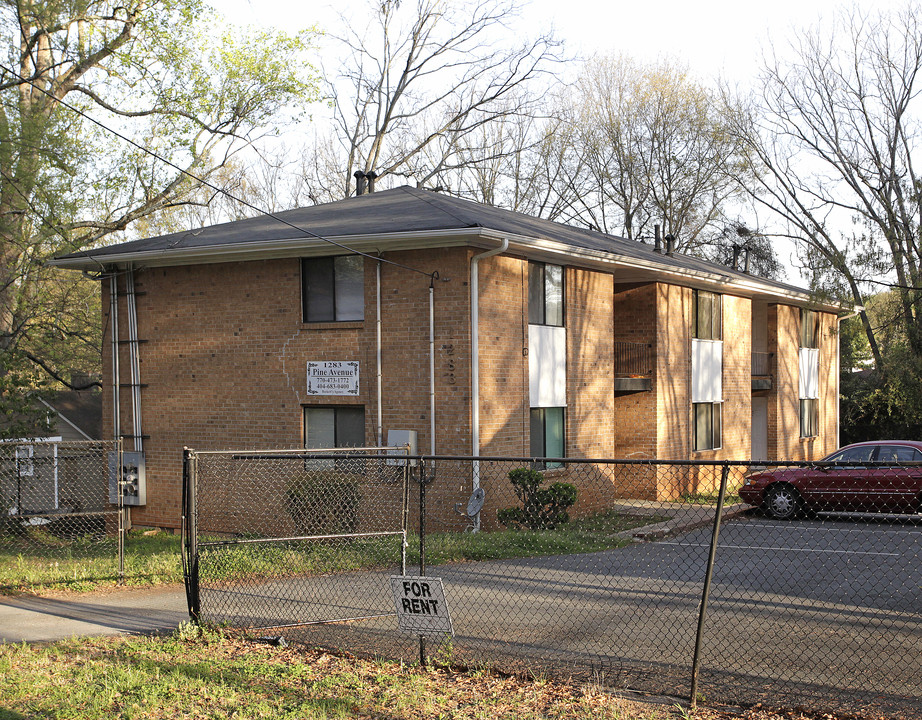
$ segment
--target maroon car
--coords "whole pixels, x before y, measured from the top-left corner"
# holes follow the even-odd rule
[[[876,441],[853,444],[842,448],[809,467],[781,468],[750,474],[739,492],[740,498],[746,503],[761,508],[772,518],[789,519],[804,513],[839,511],[899,513],[917,513],[922,511],[922,442],[908,441]]]

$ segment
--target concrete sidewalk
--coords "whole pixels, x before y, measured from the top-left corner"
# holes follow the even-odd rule
[[[182,622],[189,619],[184,588],[180,585],[154,588],[119,588],[103,592],[81,595],[38,596],[32,595],[0,596],[0,642],[33,642],[58,640],[75,636],[90,636],[128,634],[147,634],[173,630]]]

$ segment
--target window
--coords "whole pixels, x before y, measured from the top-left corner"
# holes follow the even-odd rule
[[[302,310],[304,322],[326,322],[359,321],[364,319],[364,272],[363,257],[358,255],[302,259],[301,263],[302,277]]]
[[[867,445],[845,449],[827,458],[831,462],[870,462],[877,446],[871,445]]]
[[[530,415],[530,453],[532,457],[565,457],[564,436],[565,407],[551,407],[549,408],[531,408]],[[538,469],[560,467],[562,463],[540,463]]]
[[[877,459],[878,462],[895,463],[917,462],[922,461],[922,453],[918,450],[914,448],[906,446],[888,445],[884,445],[879,448]]]
[[[693,337],[698,339],[711,340],[722,340],[722,306],[720,294],[698,290],[693,290]]]
[[[564,289],[563,270],[562,266],[533,262],[529,262],[528,271],[529,323],[537,325],[564,326]]]
[[[801,325],[800,330],[799,375],[800,415],[800,437],[805,438],[819,436],[819,352],[818,348],[819,330],[819,317],[815,311],[801,309],[800,314]]]
[[[721,447],[721,403],[693,403],[693,450],[697,451],[717,449]]]
[[[337,406],[335,407],[305,407],[303,413],[305,447],[309,449],[326,449],[348,447],[362,447],[365,443],[365,429],[364,406]]]
[[[817,313],[811,310],[801,309],[800,313],[801,317],[801,326],[800,347],[805,348],[817,349],[819,336],[819,318]]]
[[[800,398],[800,416],[801,438],[816,437],[819,433],[819,406],[817,398]]]

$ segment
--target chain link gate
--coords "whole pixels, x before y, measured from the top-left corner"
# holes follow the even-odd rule
[[[183,566],[190,616],[197,620],[226,623],[259,631],[330,624],[390,627],[395,614],[388,579],[393,574],[405,574],[409,501],[409,467],[405,448],[351,448],[347,450],[215,452],[185,451],[183,486]]]
[[[52,585],[73,585],[85,581],[124,579],[127,518],[121,490],[124,478],[116,477],[116,468],[121,467],[121,443],[112,441],[68,441],[50,439],[1,441],[0,449],[0,586],[13,589]]]

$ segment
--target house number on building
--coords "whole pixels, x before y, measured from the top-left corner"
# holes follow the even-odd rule
[[[307,395],[357,396],[359,392],[359,361],[307,361]]]

